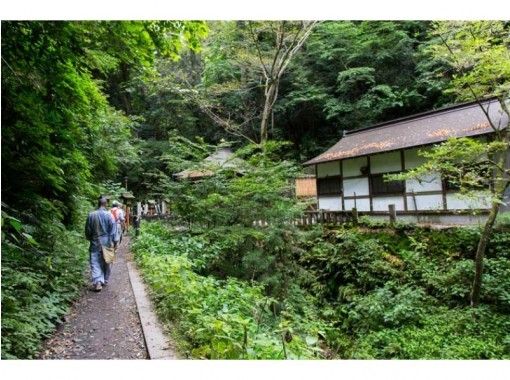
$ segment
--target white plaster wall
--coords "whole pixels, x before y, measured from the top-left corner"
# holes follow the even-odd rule
[[[425,147],[421,148],[416,148],[408,149],[404,151],[404,159],[405,169],[412,169],[424,163],[426,160],[425,158],[418,155],[419,150],[420,151],[425,151],[431,149],[428,147]]]
[[[373,211],[388,211],[388,205],[391,204],[395,204],[396,211],[397,210],[404,210],[404,205],[403,196],[394,196],[390,197],[373,197],[372,201],[373,207]]]
[[[364,198],[366,199],[357,199],[356,202],[357,207],[358,211],[370,211],[370,202],[368,198]],[[346,199],[344,200],[345,210],[349,211],[353,208],[355,207],[354,200],[355,199]]]
[[[416,195],[416,205],[418,210],[443,210],[442,194],[435,194],[433,195]],[[408,210],[415,210],[414,202],[412,196],[407,196],[407,202]]]
[[[342,210],[341,196],[320,196],[318,199],[318,208],[320,209],[333,211],[337,211]]]
[[[419,180],[415,179],[406,180],[406,192],[417,192],[415,193],[426,191],[442,191],[442,184],[441,179],[439,173],[429,173],[431,174],[425,175],[420,178],[421,182]]]
[[[363,174],[360,170],[361,167],[363,167],[367,166],[367,158],[365,155],[364,157],[360,157],[356,158],[343,160],[342,163],[343,167],[342,168],[344,177],[361,175]]]
[[[479,209],[490,208],[490,203],[487,198],[481,196],[476,199],[469,199],[462,197],[455,193],[449,193],[446,195],[447,199],[447,206],[448,210],[465,209]]]
[[[439,215],[397,215],[397,221],[407,223],[434,224],[461,225],[479,225],[485,222],[487,215]],[[386,215],[371,215],[370,219],[385,221],[389,221],[389,217]]]
[[[317,178],[323,178],[329,176],[341,175],[340,174],[340,165],[339,161],[331,161],[333,162],[328,162],[320,164],[317,165]]]
[[[402,171],[401,162],[400,151],[386,153],[370,156],[370,170],[372,174],[392,172],[395,171]]]
[[[343,182],[344,196],[354,196],[354,193],[356,193],[356,196],[365,195],[369,195],[369,190],[368,177],[364,177],[362,178],[344,179]]]

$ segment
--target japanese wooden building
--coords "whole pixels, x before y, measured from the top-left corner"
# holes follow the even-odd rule
[[[403,214],[461,214],[479,210],[483,213],[489,206],[485,199],[468,200],[461,196],[442,179],[438,173],[432,173],[421,181],[415,180],[385,182],[383,178],[384,174],[396,173],[417,167],[425,161],[417,151],[430,149],[434,144],[440,143],[451,137],[474,137],[486,139],[494,132],[479,104],[475,102],[471,102],[411,116],[374,125],[366,128],[345,132],[343,137],[333,146],[325,152],[306,162],[305,166],[314,165],[317,181],[317,201],[319,209],[333,211],[350,210],[355,207],[360,211],[375,214],[388,211],[388,206],[393,203],[397,211]],[[494,125],[506,125],[507,117],[496,98],[482,101],[483,106]]]
[[[228,145],[224,144],[217,147],[216,151],[204,159],[196,168],[188,169],[182,171],[174,174],[174,177],[179,180],[187,180],[196,181],[213,175],[215,170],[220,168],[235,169],[242,163],[241,159],[237,158],[232,150]]]

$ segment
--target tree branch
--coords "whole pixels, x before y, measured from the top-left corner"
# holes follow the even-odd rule
[[[259,44],[255,34],[253,31],[252,26],[252,22],[248,20],[248,27],[250,31],[253,41],[256,47],[258,57],[262,67],[264,75],[267,79],[269,76],[268,71],[263,60],[263,59]]]
[[[475,99],[476,102],[479,106],[486,117],[492,129],[499,135],[499,130],[495,127],[493,122],[489,115],[488,111],[486,111],[480,99],[474,90],[469,82],[465,83],[467,84],[469,90]],[[441,34],[439,34],[439,36],[442,42],[448,50],[454,59],[457,63],[458,65],[458,60],[455,53],[453,51],[447,42]],[[459,70],[463,71],[462,66]]]

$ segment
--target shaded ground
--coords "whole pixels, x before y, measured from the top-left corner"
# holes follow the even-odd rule
[[[89,290],[85,290],[66,318],[66,322],[60,326],[54,335],[46,341],[40,356],[41,359],[148,359],[143,335],[132,289],[129,279],[126,261],[128,253],[129,238],[124,238],[114,263],[109,285],[105,287],[98,293]]]

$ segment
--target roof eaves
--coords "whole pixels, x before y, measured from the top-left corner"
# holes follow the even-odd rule
[[[381,128],[388,126],[393,126],[394,124],[398,124],[423,118],[436,114],[446,114],[450,112],[456,111],[463,108],[469,108],[473,106],[478,106],[478,103],[486,104],[491,102],[497,100],[497,97],[490,97],[479,100],[481,101],[473,101],[461,103],[453,105],[446,106],[433,110],[423,112],[403,117],[382,122],[365,127],[360,128],[352,130],[345,130],[345,136],[347,136],[363,132],[369,130]]]

